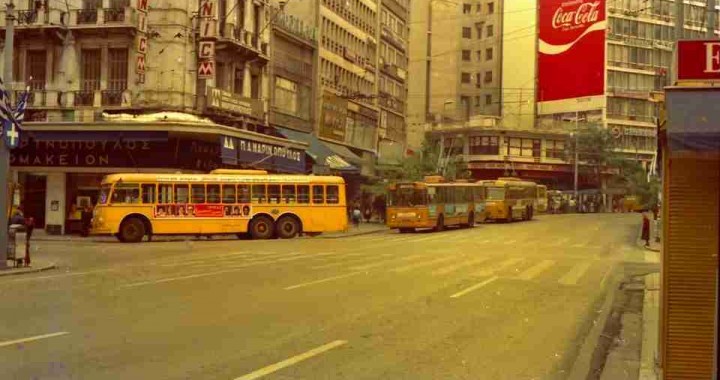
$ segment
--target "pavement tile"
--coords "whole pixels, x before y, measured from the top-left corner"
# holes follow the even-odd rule
[[[0,270],[0,276],[20,275],[39,272],[56,268],[56,263],[50,261],[39,259],[41,260],[33,260],[30,267],[18,267],[20,268],[8,267],[10,268]]]

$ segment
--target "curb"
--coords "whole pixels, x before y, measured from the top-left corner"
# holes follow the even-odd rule
[[[377,230],[363,232],[355,234],[348,235],[334,236],[324,236],[323,238],[322,234],[314,239],[337,239],[346,238],[350,237],[367,235],[379,233],[389,231],[389,229],[379,229]]]
[[[611,269],[608,275],[608,279],[604,286],[603,292],[607,293],[601,305],[601,312],[596,314],[593,318],[596,322],[590,329],[585,338],[567,377],[568,380],[584,380],[588,378],[596,348],[602,335],[615,298],[615,289],[617,285],[617,277],[616,272],[618,269],[618,263],[612,265]]]
[[[5,276],[20,275],[24,274],[35,273],[50,270],[56,268],[56,263],[51,263],[44,266],[38,267],[33,267],[21,269],[15,269],[0,270],[0,277]]]

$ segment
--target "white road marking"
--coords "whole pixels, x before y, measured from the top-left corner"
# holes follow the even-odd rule
[[[430,240],[436,240],[445,238],[448,237],[441,234],[434,234],[431,236],[426,237],[410,240],[413,242],[418,242]]]
[[[572,245],[572,248],[581,248],[586,246],[586,244],[583,244],[580,243]]]
[[[433,275],[444,275],[455,271],[462,268],[478,264],[486,261],[490,259],[489,257],[476,257],[478,258],[471,259],[464,262],[458,263],[443,267],[437,269],[432,272]]]
[[[57,332],[53,333],[24,338],[13,340],[8,341],[0,342],[0,347],[3,347],[23,343],[44,339],[65,335],[70,333],[68,332]]]
[[[497,280],[498,279],[497,275],[482,282],[465,289],[461,291],[450,296],[450,298],[457,298],[462,296],[468,293],[478,289],[487,285]]]
[[[399,263],[407,261],[410,261],[429,256],[437,256],[437,254],[433,252],[434,253],[429,253],[409,256],[389,259],[390,260],[385,260],[378,262],[374,262],[369,264],[351,267],[351,269],[356,270],[362,271],[393,264],[397,262]]]
[[[510,258],[492,267],[484,269],[481,271],[474,274],[476,276],[485,277],[493,274],[508,267],[519,263],[524,260],[521,258]]]
[[[406,265],[393,269],[392,270],[393,272],[398,273],[406,272],[414,269],[435,264],[449,261],[456,260],[460,257],[452,256],[442,257],[438,258],[428,261],[419,262]]]
[[[575,265],[571,270],[561,277],[558,281],[560,284],[567,285],[576,285],[580,278],[584,275],[591,265],[591,262],[583,262]]]
[[[264,367],[235,379],[233,380],[252,380],[260,378],[292,365],[294,365],[305,360],[323,353],[343,345],[347,343],[347,341],[341,340],[337,340],[318,347],[274,364]]]
[[[600,287],[601,289],[605,287],[604,286],[608,278],[614,267],[614,264],[613,264],[609,266],[602,278],[600,282]]]
[[[536,277],[541,273],[549,268],[555,264],[555,261],[551,260],[544,260],[539,263],[529,268],[520,274],[517,279],[519,279],[527,281],[531,280]]]
[[[381,254],[375,256],[371,256],[355,257],[348,260],[341,261],[324,264],[319,265],[311,266],[311,269],[326,269],[346,265],[356,265],[368,261],[374,262],[375,259],[384,257],[393,256],[397,256],[397,254],[393,252]]]
[[[303,283],[291,286],[285,287],[284,290],[291,290],[308,286],[327,282],[335,280],[349,277],[357,275],[364,272],[357,271],[342,275],[334,276],[318,280]]]

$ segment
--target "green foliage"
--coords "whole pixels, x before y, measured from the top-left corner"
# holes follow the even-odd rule
[[[651,208],[657,205],[658,201],[658,196],[661,186],[660,180],[653,175],[649,180],[646,172],[642,167],[639,162],[630,160],[624,160],[620,165],[621,175],[619,178],[620,183],[628,190],[628,194],[638,196],[640,204],[647,208]]]
[[[425,176],[436,175],[443,175],[447,180],[462,179],[468,179],[472,177],[472,173],[467,168],[467,163],[463,161],[461,156],[443,157],[442,161],[445,166],[443,174],[443,168],[439,166],[440,161],[440,147],[426,140],[423,145],[419,153],[405,158],[401,163],[402,170],[397,173],[397,177],[392,179],[395,181],[422,181]]]

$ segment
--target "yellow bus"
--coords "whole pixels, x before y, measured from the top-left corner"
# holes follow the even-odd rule
[[[432,228],[436,231],[442,231],[448,226],[473,227],[477,221],[483,221],[485,212],[483,188],[476,183],[460,182],[446,182],[439,176],[425,177],[425,182],[406,182],[389,185],[388,192],[387,225],[391,228],[397,228],[402,233],[412,232],[417,228]]]
[[[537,187],[536,202],[535,207],[535,211],[542,213],[546,213],[548,210],[548,201],[547,186],[545,185],[538,184]]]
[[[510,222],[514,220],[532,220],[535,210],[535,205],[537,197],[537,184],[533,182],[527,181],[512,177],[501,177],[496,180],[484,180],[478,182],[485,188],[486,198],[486,217],[490,220]]]
[[[149,241],[153,235],[181,235],[242,234],[249,232],[253,239],[292,238],[304,232],[311,235],[323,232],[347,230],[347,216],[344,181],[341,177],[301,175],[271,175],[264,171],[218,169],[206,174],[149,174],[129,173],[108,175],[103,179],[99,198],[93,214],[92,233],[96,235],[114,235],[122,242],[139,242],[147,235]]]

